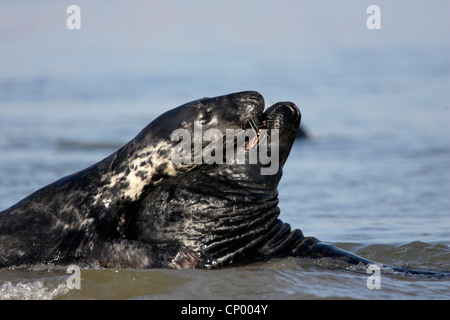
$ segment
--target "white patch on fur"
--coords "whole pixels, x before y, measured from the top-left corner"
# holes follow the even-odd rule
[[[127,177],[126,175],[126,180],[129,184],[129,186],[125,189],[124,194],[123,192],[124,197],[128,197],[132,199],[133,201],[138,199],[142,192],[144,188],[148,183],[148,181],[144,180],[140,177],[135,174],[137,173],[132,171]],[[150,178],[151,180],[151,175]]]
[[[103,203],[106,208],[108,208],[110,204],[112,201],[111,199],[105,199],[107,200],[103,200]]]
[[[132,201],[138,200],[146,186],[152,184],[156,184],[162,180],[152,181],[152,177],[155,173],[157,168],[161,165],[165,165],[166,167],[163,172],[171,177],[178,173],[170,158],[170,150],[171,146],[165,142],[159,142],[156,146],[148,147],[140,151],[136,158],[132,159],[128,164],[129,172],[126,176],[125,170],[111,177],[110,178],[110,183],[105,187],[111,189],[118,183],[124,183],[129,185],[127,187],[122,189],[122,193],[116,196],[123,198],[128,198]],[[101,191],[100,193],[94,196],[94,203],[102,203],[104,207],[108,208],[112,201],[111,198],[101,200],[103,195]],[[162,157],[158,154],[160,150],[167,150],[167,154]],[[103,176],[102,181],[107,180],[110,176]]]

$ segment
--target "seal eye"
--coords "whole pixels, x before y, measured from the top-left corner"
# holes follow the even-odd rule
[[[203,112],[202,112],[199,118],[200,118],[200,124],[204,124],[210,121],[211,117],[211,112],[207,110]]]

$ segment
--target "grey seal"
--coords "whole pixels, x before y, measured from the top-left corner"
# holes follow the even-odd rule
[[[373,262],[311,237],[305,237],[302,232],[279,220],[278,187],[284,166],[297,135],[301,119],[300,109],[292,102],[278,102],[264,111],[264,99],[257,91],[247,91],[217,97],[198,99],[166,112],[154,120],[133,139],[115,153],[86,169],[63,178],[37,191],[10,208],[0,212],[0,267],[41,262],[63,263],[94,262],[104,267],[127,268],[216,268],[290,256],[310,258],[330,257],[352,264],[372,264]],[[187,154],[190,161],[174,161],[174,150],[180,142],[173,139],[173,132],[182,129],[189,133],[189,145],[199,144],[195,135],[200,123],[202,135],[212,128],[224,136],[215,137],[214,162],[210,163],[196,159],[195,151]],[[433,272],[381,265],[390,270],[414,274],[436,276]],[[254,151],[263,149],[268,154],[256,153],[256,161],[250,159]],[[233,139],[224,133],[234,129],[238,134]],[[199,142],[203,151],[209,146],[209,140]],[[247,137],[239,144],[239,135],[254,134]],[[235,152],[230,155],[224,146],[231,146]],[[272,157],[278,161],[267,163],[267,157]],[[268,174],[262,174],[263,169],[274,169]],[[245,157],[239,163],[238,155]]]

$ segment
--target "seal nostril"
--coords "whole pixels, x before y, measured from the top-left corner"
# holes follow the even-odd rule
[[[240,110],[241,115],[239,118],[239,122],[247,124],[250,119],[256,118],[260,116],[264,109],[264,100],[261,94],[255,91],[246,91],[238,93],[235,97],[236,98],[235,102],[237,106]]]
[[[250,103],[256,106],[264,106],[264,100],[263,96],[259,93],[255,91],[246,91],[248,92],[244,92],[244,96],[242,97],[241,101],[246,103]]]
[[[289,116],[289,112],[291,113],[292,117],[295,121],[297,121],[301,118],[301,114],[299,109],[294,103],[290,102],[280,102],[274,105],[275,106],[278,108],[282,108],[284,110],[283,112],[287,115],[285,116]]]
[[[295,120],[298,120],[300,118],[301,114],[299,108],[294,104],[287,104],[287,105],[291,110],[293,116]]]

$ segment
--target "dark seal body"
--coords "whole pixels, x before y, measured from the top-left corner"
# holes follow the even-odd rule
[[[292,230],[290,225],[279,220],[278,187],[283,168],[298,133],[301,117],[299,109],[292,102],[279,102],[264,111],[264,99],[258,92],[248,91],[217,97],[196,100],[164,113],[145,128],[131,141],[115,153],[86,169],[63,178],[37,191],[10,208],[0,212],[0,267],[38,263],[93,263],[104,267],[125,268],[215,268],[289,256],[313,258],[329,257],[353,264],[368,264],[372,262],[310,237],[305,237],[300,230]],[[173,160],[173,151],[179,141],[174,141],[172,135],[178,128],[189,132],[190,145],[200,145],[203,151],[208,150],[218,161],[211,163],[202,160],[195,151],[187,157],[193,161],[179,162]],[[201,134],[213,129],[222,134],[208,141],[198,141],[196,125],[201,124]],[[382,266],[391,270],[435,277],[437,273]],[[224,133],[235,129],[237,136],[231,138]],[[252,131],[247,140],[239,139]],[[238,155],[243,155],[245,161],[241,162]],[[216,147],[212,153],[210,147],[213,143]],[[234,153],[228,154],[230,144]]]
[[[10,208],[0,212],[0,267],[43,262],[66,263],[77,261],[94,261],[103,266],[120,267],[160,267],[175,254],[172,244],[148,243],[127,238],[125,231],[139,214],[137,209],[144,194],[150,193],[152,188],[169,177],[191,170],[199,165],[191,164],[177,164],[171,161],[170,153],[176,142],[171,140],[171,134],[175,129],[184,128],[193,132],[194,121],[201,121],[204,131],[212,127],[222,129],[239,129],[248,125],[249,121],[261,113],[264,107],[263,98],[256,92],[246,92],[213,98],[206,98],[193,101],[164,113],[145,128],[131,141],[112,155],[88,168],[63,178],[37,191]]]

